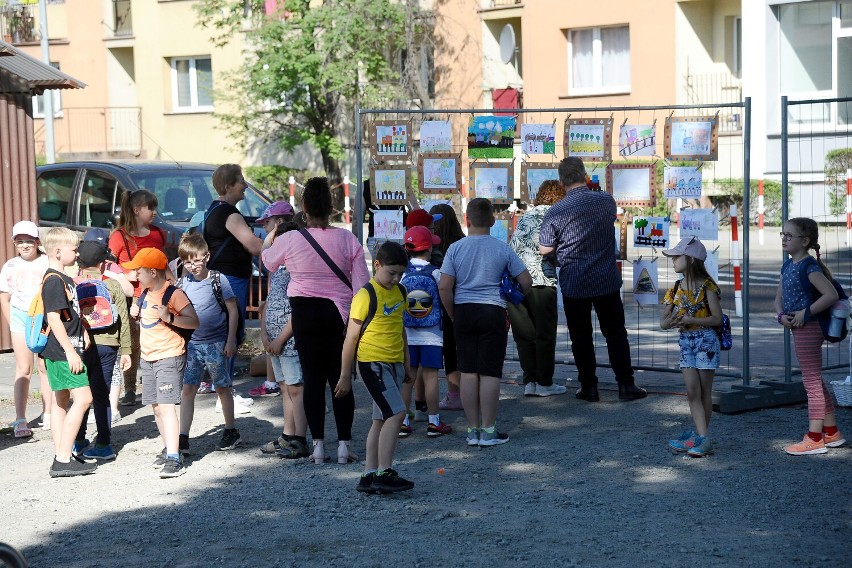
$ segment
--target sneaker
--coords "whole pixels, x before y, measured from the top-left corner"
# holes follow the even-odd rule
[[[213,392],[212,385],[211,383],[203,382],[204,381],[200,382],[199,388],[197,392],[197,394],[209,394]]]
[[[160,473],[160,478],[168,478],[177,477],[185,473],[185,467],[180,459],[171,459],[167,458],[165,464]]]
[[[687,450],[687,454],[692,457],[705,457],[713,453],[713,448],[711,440],[708,436],[696,436],[694,439],[694,445]]]
[[[234,414],[247,414],[251,412],[250,406],[245,404],[242,402],[234,398]],[[222,413],[221,400],[217,400],[215,408],[215,413]],[[241,400],[247,400],[246,398]]]
[[[166,463],[167,458],[166,457],[166,450],[164,447],[161,452],[157,456],[151,465],[155,468],[162,468]]]
[[[77,456],[81,455],[90,445],[90,439],[83,439],[81,440],[75,440],[72,449],[72,455]]]
[[[395,470],[390,468],[376,473],[373,477],[372,487],[376,494],[386,494],[410,490],[414,488],[414,483],[399,476]]]
[[[117,411],[113,411],[112,413],[111,411],[111,426],[114,426],[122,420],[122,418],[121,414]]]
[[[467,437],[466,439],[468,446],[479,446],[479,429],[475,428],[467,427]]]
[[[189,436],[185,434],[179,434],[179,451],[181,454],[188,455],[190,452]]]
[[[533,382],[530,382],[524,385],[524,396],[535,396],[536,394],[537,387],[537,383]]]
[[[134,406],[136,403],[136,395],[135,391],[126,391],[125,395],[120,400],[120,406]]]
[[[55,458],[50,469],[49,474],[51,478],[64,477],[69,477],[85,475],[94,473],[97,468],[97,464],[93,462],[86,462],[73,457],[68,463],[64,463],[58,462]]]
[[[826,447],[832,447],[830,448],[838,447],[842,446],[846,441],[842,436],[839,430],[834,434],[830,435],[823,433],[823,439]]]
[[[437,425],[430,423],[427,428],[427,437],[437,437],[450,434],[453,432],[452,427],[445,423],[441,422]]]
[[[673,452],[678,453],[686,452],[695,445],[695,440],[697,436],[693,430],[685,430],[678,438],[669,440],[668,442],[668,446]]]
[[[547,386],[537,385],[534,395],[540,397],[549,397],[549,396],[565,394],[567,391],[567,387],[555,384],[551,384],[553,385]]]
[[[255,388],[249,390],[249,397],[276,397],[281,395],[281,388],[277,385],[273,388],[269,388],[264,384],[259,387]]]
[[[398,436],[401,438],[409,437],[413,432],[413,428],[410,425],[402,424]]]
[[[414,415],[414,421],[417,422],[427,422],[428,420],[428,412],[426,412],[419,410],[415,410]]]
[[[495,426],[490,429],[481,428],[479,432],[479,447],[485,447],[503,444],[509,442],[509,434],[498,432]]]
[[[361,475],[356,490],[359,492],[369,494],[375,494],[376,492],[373,486],[374,476],[376,475],[372,472]]]
[[[117,458],[110,444],[104,445],[97,444],[88,450],[83,454],[83,458],[87,459],[104,460],[111,460]]]
[[[255,401],[250,398],[246,398],[238,395],[235,389],[232,389],[232,395],[236,405],[238,403],[248,407],[253,405]]]
[[[814,441],[806,434],[801,442],[785,447],[785,452],[791,455],[810,455],[827,453],[827,451],[824,438],[818,441]]]
[[[220,451],[232,450],[241,443],[241,440],[239,430],[234,428],[234,429],[224,429],[220,442],[217,445],[216,449]]]
[[[439,410],[463,410],[463,406],[459,395],[452,395],[448,392],[443,399],[439,403]]]

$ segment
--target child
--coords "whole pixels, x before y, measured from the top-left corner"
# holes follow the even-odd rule
[[[365,470],[357,487],[357,491],[372,494],[392,493],[412,489],[415,484],[402,478],[391,467],[401,425],[406,409],[401,397],[400,388],[403,382],[414,381],[410,368],[403,317],[406,294],[399,282],[407,267],[408,258],[403,247],[397,243],[385,242],[378,250],[374,261],[375,275],[353,298],[342,355],[341,374],[334,393],[337,398],[350,392],[352,366],[357,352],[357,370],[373,399],[372,425],[367,437]]]
[[[704,457],[714,453],[708,433],[712,412],[712,385],[715,372],[720,362],[720,340],[714,328],[720,326],[722,322],[719,287],[708,273],[704,265],[707,255],[705,247],[695,236],[682,239],[674,248],[662,251],[665,256],[673,257],[673,269],[684,276],[666,294],[662,302],[666,306],[661,317],[661,329],[679,328],[680,365],[686,386],[688,402],[695,429],[683,432],[678,438],[669,440],[668,445],[674,451],[680,453],[685,452],[692,457]]]
[[[49,262],[49,268],[43,277],[41,291],[46,319],[50,329],[45,349],[40,356],[44,358],[47,374],[55,403],[52,409],[51,428],[56,454],[49,472],[51,477],[68,477],[93,473],[97,467],[95,463],[88,463],[72,455],[73,445],[85,413],[93,401],[85,366],[82,359],[83,352],[89,347],[90,338],[81,321],[75,283],[63,270],[75,264],[79,239],[76,233],[64,227],[55,227],[48,232],[44,241],[44,246]]]
[[[199,320],[192,305],[183,291],[174,289],[167,303],[163,303],[165,295],[170,290],[166,277],[167,258],[161,250],[153,248],[143,248],[134,256],[133,260],[122,264],[123,268],[134,271],[130,279],[137,280],[143,288],[144,296],[131,307],[130,316],[139,319],[140,335],[140,364],[142,387],[142,404],[151,404],[158,429],[165,445],[163,452],[154,465],[164,464],[160,473],[161,478],[177,477],[185,472],[179,451],[179,425],[175,405],[181,402],[181,385],[186,363],[186,351],[183,338],[174,328],[194,329],[198,327]]]
[[[16,419],[12,424],[14,438],[24,438],[33,435],[26,418],[26,407],[33,367],[34,355],[27,347],[24,336],[24,321],[33,298],[37,292],[42,279],[48,267],[48,257],[40,252],[38,227],[32,221],[20,221],[12,227],[12,240],[18,255],[7,261],[0,271],[0,306],[5,324],[10,329],[12,345],[15,357],[15,371],[14,396]],[[43,360],[38,358],[36,367],[40,380],[43,407],[42,424],[45,429],[50,428],[51,404],[50,388],[44,366]]]
[[[414,226],[404,233],[404,248],[412,256],[401,283],[407,288],[408,305],[404,318],[411,369],[416,369],[417,380],[423,383],[425,404],[428,414],[427,437],[437,437],[452,433],[452,427],[440,421],[439,406],[438,369],[442,368],[442,351],[443,339],[441,326],[442,312],[438,295],[438,283],[441,274],[429,261],[434,245],[440,244],[440,239],[424,226]],[[407,409],[410,402],[412,387],[406,383],[403,387],[403,400]],[[412,431],[407,414],[400,432],[400,437],[409,436]]]
[[[830,280],[831,272],[820,259],[820,246],[818,242],[818,224],[810,218],[799,217],[788,220],[781,233],[783,252],[791,257],[784,262],[781,271],[781,280],[776,294],[775,303],[778,323],[791,330],[795,344],[796,354],[802,373],[802,382],[807,394],[809,422],[808,431],[801,442],[787,446],[784,450],[791,455],[806,455],[827,453],[827,447],[838,447],[846,442],[837,427],[832,399],[823,382],[821,377],[823,336],[821,327],[814,315],[831,308],[839,297]],[[816,260],[809,253],[810,248],[816,252]],[[817,293],[822,295],[816,300],[812,300]],[[806,279],[809,286],[802,285]]]
[[[148,190],[124,191],[121,204],[118,228],[110,235],[108,246],[119,263],[131,262],[138,252],[147,247],[163,250],[166,244],[166,237],[162,230],[152,224],[155,217],[158,204],[157,196]],[[124,383],[125,395],[119,403],[123,406],[132,406],[136,404],[136,388],[140,354],[140,331],[138,322],[134,319],[131,323],[131,365],[124,373]],[[128,278],[134,286],[134,299],[139,297],[144,287],[129,273]]]
[[[228,358],[237,352],[237,330],[239,314],[236,299],[227,279],[217,272],[208,270],[206,263],[209,257],[209,249],[203,236],[198,233],[190,233],[183,236],[178,249],[179,256],[183,262],[184,274],[177,283],[190,300],[198,318],[198,325],[186,347],[186,362],[181,396],[179,450],[187,453],[189,449],[189,434],[193,420],[195,399],[203,374],[207,371],[216,391],[225,423],[225,428],[216,449],[222,451],[231,450],[241,443],[239,430],[235,428],[234,405],[231,376],[228,372]]]
[[[515,278],[526,294],[532,284],[531,276],[521,260],[508,244],[491,237],[489,233],[495,221],[492,203],[483,197],[470,200],[467,210],[467,222],[469,236],[458,241],[449,247],[442,266],[439,287],[442,303],[455,325],[458,360],[458,368],[461,373],[461,397],[468,424],[467,442],[469,446],[486,447],[506,443],[509,435],[496,430],[496,417],[503,364],[508,339],[506,301],[499,292],[504,269]]]
[[[96,241],[83,241],[78,247],[78,258],[79,274],[75,281],[79,284],[87,280],[101,280],[108,290],[117,319],[109,327],[97,329],[89,328],[93,344],[84,354],[84,362],[88,370],[89,382],[93,398],[93,406],[97,428],[96,445],[84,453],[83,457],[88,459],[109,460],[116,457],[111,445],[111,428],[109,391],[111,386],[114,368],[117,361],[123,370],[130,366],[130,342],[129,319],[125,297],[120,282],[106,275],[107,260],[111,255],[106,245]],[[88,445],[85,435],[87,426],[84,420],[78,433],[74,449],[76,455],[82,452]],[[84,327],[86,309],[83,307]]]

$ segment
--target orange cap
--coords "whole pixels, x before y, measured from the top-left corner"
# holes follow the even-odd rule
[[[130,261],[121,264],[122,268],[129,269],[148,268],[152,269],[163,270],[167,268],[168,261],[166,256],[161,250],[154,248],[143,248],[137,252],[134,258]]]

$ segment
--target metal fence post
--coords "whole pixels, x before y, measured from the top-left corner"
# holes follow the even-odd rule
[[[781,187],[782,192],[781,199],[781,223],[782,229],[789,217],[788,195],[788,96],[782,96],[781,101]],[[791,349],[791,337],[789,329],[785,327],[784,332],[784,380],[786,384],[792,382]],[[782,265],[786,258],[786,253],[782,252]]]
[[[744,147],[743,166],[744,171],[743,206],[743,281],[742,286],[743,322],[743,361],[742,376],[744,385],[750,385],[750,358],[749,341],[750,335],[749,330],[750,326],[749,297],[750,249],[750,154],[751,132],[751,97],[746,97],[744,101],[744,108],[743,143]]]
[[[356,114],[355,118],[356,140],[356,164],[355,197],[356,201],[355,206],[355,218],[352,226],[355,235],[362,244],[364,243],[363,232],[364,206],[363,193],[363,189],[362,136],[361,113],[360,106],[356,104],[355,110]]]

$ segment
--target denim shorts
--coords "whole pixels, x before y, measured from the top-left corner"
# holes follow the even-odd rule
[[[228,369],[228,359],[224,354],[225,342],[203,343],[196,343],[191,341],[187,344],[186,353],[186,368],[183,379],[183,384],[194,385],[199,385],[204,375],[205,370],[209,373],[212,384],[217,388],[228,388],[232,386],[232,379]]]
[[[701,329],[693,331],[681,331],[679,336],[680,356],[680,368],[711,369],[718,369],[720,362],[720,344],[718,336],[713,329]]]
[[[282,382],[288,385],[298,385],[304,383],[301,366],[298,356],[281,356],[270,355],[270,359],[273,369],[276,382]]]
[[[27,311],[11,306],[10,307],[10,332],[23,334],[25,331],[25,319],[27,315]]]

